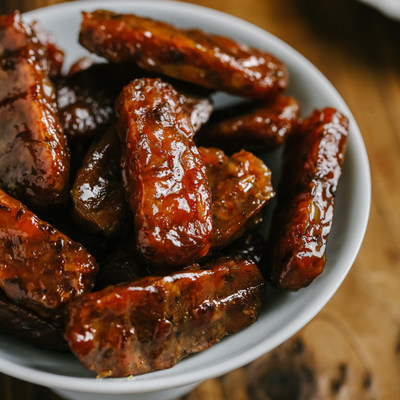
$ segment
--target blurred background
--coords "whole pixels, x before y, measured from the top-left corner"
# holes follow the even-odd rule
[[[352,269],[337,293],[316,318],[286,343],[250,364],[221,377],[207,381],[184,398],[188,400],[298,400],[331,399],[400,399],[400,23],[395,13],[385,16],[375,9],[355,0],[198,0],[188,2],[220,10],[248,21],[272,33],[296,49],[312,62],[335,86],[350,108],[362,132],[369,156],[372,178],[372,200],[369,226],[361,249]],[[0,400],[60,400],[50,390],[14,379],[0,374]],[[23,12],[60,2],[56,0],[0,0],[0,14],[18,9]]]

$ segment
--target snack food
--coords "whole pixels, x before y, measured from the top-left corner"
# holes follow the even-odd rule
[[[161,297],[168,303],[171,295],[165,290],[158,291],[152,285],[155,282],[165,289],[166,283],[173,283],[182,278],[182,274],[196,272],[196,276],[189,274],[192,285],[184,285],[194,302],[201,301],[202,289],[196,278],[204,269],[213,272],[217,257],[224,255],[229,257],[224,267],[230,270],[240,265],[246,272],[247,282],[243,275],[234,275],[235,283],[225,282],[223,285],[217,279],[214,291],[210,295],[214,299],[227,296],[223,303],[234,307],[235,303],[229,300],[236,298],[234,283],[242,285],[239,293],[252,292],[252,280],[263,282],[260,273],[251,259],[260,266],[260,251],[265,253],[265,240],[254,229],[262,218],[262,210],[273,192],[270,185],[269,173],[264,164],[245,150],[229,158],[218,154],[223,153],[217,149],[211,150],[216,154],[209,153],[212,172],[205,180],[204,168],[204,157],[198,158],[192,137],[201,125],[206,124],[212,109],[208,96],[210,92],[206,87],[202,94],[186,83],[182,84],[153,72],[169,66],[162,63],[147,72],[134,65],[127,65],[139,75],[133,78],[138,79],[126,87],[119,98],[118,113],[113,113],[112,104],[123,85],[115,85],[109,80],[105,83],[95,79],[86,88],[89,102],[94,92],[105,84],[111,83],[111,94],[103,97],[110,112],[105,119],[90,132],[90,113],[82,113],[82,130],[68,139],[72,147],[74,171],[76,171],[83,157],[78,154],[85,154],[92,134],[98,142],[90,149],[83,175],[90,176],[88,181],[76,179],[77,186],[83,187],[89,181],[90,187],[88,198],[95,200],[93,204],[86,202],[80,189],[75,193],[82,200],[81,221],[91,220],[93,213],[99,211],[99,214],[92,220],[100,233],[88,235],[83,229],[77,229],[71,218],[71,203],[55,210],[53,207],[40,212],[39,215],[65,213],[60,220],[68,223],[54,224],[75,240],[90,244],[90,250],[101,266],[92,294],[79,294],[75,304],[71,305],[68,326],[71,330],[65,334],[78,357],[102,376],[124,376],[134,372],[136,375],[150,370],[169,367],[178,361],[185,353],[200,350],[220,339],[220,336],[245,326],[257,320],[261,293],[242,306],[245,307],[244,315],[234,312],[231,320],[222,313],[218,315],[217,334],[212,333],[208,339],[189,332],[193,327],[190,323],[187,326],[188,334],[182,349],[179,346],[182,344],[169,336],[169,324],[152,317],[163,314],[162,305],[154,305],[150,292],[164,293]],[[167,34],[161,42],[146,49],[141,43],[140,53],[154,50],[156,54],[171,39],[177,45],[185,35],[198,50],[201,48],[201,43],[211,44],[211,48],[225,51],[222,59],[209,52],[205,56],[210,61],[210,75],[217,79],[208,79],[205,72],[203,82],[208,87],[218,88],[259,99],[262,108],[267,100],[269,105],[279,104],[286,83],[285,67],[278,62],[268,68],[257,70],[261,66],[256,64],[268,58],[265,53],[214,35],[187,29],[186,31],[171,27],[172,26],[146,19],[141,19],[145,27],[153,26],[165,33],[177,32],[176,37],[168,38]],[[137,252],[136,240],[130,231],[125,234],[118,222],[124,220],[132,223],[136,217],[121,211],[113,222],[113,207],[120,205],[125,195],[135,198],[140,207],[131,207],[135,216],[139,209],[139,228],[142,238],[156,231],[149,229],[142,221],[154,221],[159,217],[165,217],[158,228],[172,226],[172,229],[187,232],[187,218],[179,218],[180,207],[170,207],[169,212],[158,212],[164,206],[169,206],[160,202],[157,190],[165,186],[168,188],[168,177],[180,174],[177,167],[184,166],[183,175],[194,166],[201,172],[201,189],[211,184],[217,194],[215,197],[211,190],[212,202],[220,202],[220,209],[215,208],[210,225],[214,225],[214,234],[208,228],[206,234],[199,237],[200,246],[196,243],[190,248],[180,249],[181,240],[165,246],[164,243],[149,246],[139,241],[139,249],[145,249],[146,260]],[[34,313],[35,319],[23,312],[23,307],[7,297],[4,302],[6,313],[0,313],[0,324],[4,315],[10,315],[14,321],[26,321],[34,326],[42,326],[44,338],[52,329],[52,325],[47,325],[48,319]],[[123,310],[117,309],[123,319],[131,310],[134,316],[123,329],[114,331],[112,308],[104,307],[103,294],[118,298],[129,308]],[[132,326],[146,329],[146,326],[154,327],[152,338],[157,339],[154,345],[131,337],[133,346],[119,346],[131,332]],[[238,121],[248,127],[251,134],[242,133],[240,138],[257,137],[257,127],[266,128],[264,124],[258,125],[252,119],[255,115],[221,123],[226,127],[235,127]],[[262,90],[258,81],[246,86],[245,82],[249,83],[247,73],[254,72],[268,75],[268,69],[277,75],[271,81],[271,86]],[[146,188],[158,186],[154,197],[151,193],[145,199],[132,183],[156,171],[156,179],[146,180]],[[179,309],[187,314],[198,309],[191,306],[184,295],[173,299],[176,301],[176,310],[173,303],[170,308],[180,322],[185,323],[185,318],[179,319]],[[97,323],[102,333],[91,343],[87,342],[83,345],[79,333]],[[135,168],[124,168],[125,175],[130,174],[130,179],[125,179],[127,190],[121,186],[120,150],[125,155],[125,166],[135,167],[135,163],[141,157],[142,166],[137,175]],[[190,80],[190,64],[175,62],[170,70],[179,79]],[[78,62],[69,76],[86,73],[89,78],[95,66],[86,62]],[[150,305],[146,308],[147,313],[136,310],[123,288],[135,293],[134,297]],[[202,190],[192,189],[186,182],[177,182],[182,184],[179,200],[188,195],[201,197]],[[103,133],[107,125],[112,125],[117,117],[121,141],[115,137],[107,138],[108,133]],[[121,46],[121,52],[124,51],[124,44],[118,39],[118,32],[104,29],[112,46]],[[297,125],[296,100],[286,106],[293,111],[288,121],[283,121],[283,126],[286,129],[285,123]],[[130,31],[124,21],[136,20],[134,16],[116,16],[110,19],[121,22],[121,31]],[[206,315],[211,315],[212,319],[204,321],[205,330],[212,329],[215,316],[207,303],[205,307]],[[82,85],[74,83],[75,99],[86,99],[82,89],[86,80],[82,80]],[[201,221],[193,208],[194,221],[207,224],[210,214],[206,209]],[[115,71],[125,67],[124,64],[104,64],[106,70]],[[173,262],[165,261],[162,253],[170,245]],[[194,260],[206,256],[198,261],[201,266],[210,261],[212,263],[205,267],[192,266],[188,270],[186,266]],[[205,203],[198,202],[199,207],[215,207],[210,203],[210,192],[208,190]],[[223,57],[238,63],[231,70],[229,65],[222,65]],[[107,205],[103,200],[108,197],[110,207],[104,215],[100,206]],[[143,346],[145,357],[141,359],[140,353],[131,350]],[[91,354],[87,356],[81,351],[87,343]],[[162,157],[154,157],[156,150],[166,150]],[[189,154],[187,163],[181,162],[181,154]],[[259,150],[261,143],[245,143]],[[87,325],[81,326],[80,316],[86,318]],[[137,153],[136,141],[144,140]],[[187,59],[194,65],[197,62],[196,56]],[[107,153],[109,143],[112,142],[113,152]],[[279,106],[275,114],[279,120],[280,116]],[[118,195],[112,189],[115,182]],[[97,309],[90,299],[96,299]],[[239,322],[232,330],[229,325]],[[117,239],[106,236],[120,235]],[[183,239],[190,239],[192,237],[183,235]],[[205,285],[210,290],[212,282]],[[115,223],[117,224],[109,231],[108,228]],[[138,286],[138,278],[144,284]],[[104,354],[100,348],[108,348]],[[152,254],[153,248],[160,253]],[[147,93],[145,87],[153,88]],[[89,307],[85,309],[80,306],[86,304]],[[199,347],[196,346],[196,340],[199,338]],[[155,214],[149,217],[149,210]],[[176,288],[176,285],[171,285],[167,288]],[[109,13],[95,12],[96,15]],[[87,30],[84,35],[91,37]],[[254,62],[254,70],[249,63]],[[159,359],[159,351],[164,355]],[[119,57],[116,50],[113,56]],[[214,157],[218,164],[213,165]],[[72,100],[72,111],[75,107]]]
[[[81,294],[92,289],[97,268],[97,264],[93,257],[80,245],[67,237],[49,224],[41,220],[18,201],[12,198],[0,190],[0,287],[10,300],[16,303],[36,312],[41,316],[55,318],[62,317],[65,305]]]
[[[135,80],[124,88],[116,103],[118,122],[118,131],[122,144],[122,167],[124,184],[134,218],[137,241],[142,254],[151,264],[166,269],[189,264],[206,255],[210,246],[210,240],[212,232],[211,195],[207,179],[204,162],[192,140],[194,133],[189,115],[181,105],[178,94],[172,86],[158,79],[143,78]]]
[[[85,366],[97,372],[99,376],[112,376],[117,377],[135,375],[159,369],[170,368],[185,356],[206,349],[226,335],[232,334],[256,321],[261,304],[264,283],[261,273],[253,262],[243,260],[238,262],[228,259],[223,259],[200,268],[196,265],[164,277],[147,277],[127,284],[109,287],[99,292],[84,295],[70,307],[65,337],[71,349]]]
[[[89,50],[113,62],[132,62],[147,70],[210,88],[261,100],[267,100],[274,97],[286,89],[288,78],[286,68],[282,62],[270,54],[247,46],[224,37],[205,33],[195,29],[186,30],[177,28],[164,22],[156,21],[131,14],[116,14],[112,12],[98,10],[90,13],[84,12],[79,39],[80,43]]]
[[[230,157],[226,156],[223,151],[213,148],[200,147],[199,150],[205,162],[207,169],[207,175],[212,195],[213,231],[211,241],[211,247],[222,247],[226,246],[239,237],[250,228],[254,228],[260,220],[260,212],[270,199],[275,195],[271,183],[271,172],[260,159],[250,153],[243,150]]]
[[[54,87],[49,78],[50,65],[46,48],[38,39],[30,26],[24,23],[19,12],[0,17],[0,57],[1,61],[0,82],[0,187],[27,203],[40,207],[66,201],[67,195],[69,172],[69,155],[66,140],[58,119]]]
[[[310,284],[322,271],[325,265],[327,240],[332,226],[335,196],[340,176],[348,134],[348,119],[336,110],[329,107],[322,110],[317,110],[307,119],[303,123],[298,132],[291,136],[286,144],[283,157],[282,174],[278,190],[278,204],[274,214],[269,239],[269,245],[265,257],[265,267],[272,283],[279,287],[290,290],[297,290]]]
[[[259,152],[272,150],[282,145],[286,139],[298,124],[299,112],[299,105],[296,99],[290,96],[279,96],[269,102],[261,105],[256,103],[244,104],[235,105],[229,109],[223,109],[216,113],[216,122],[212,123],[200,134],[199,143],[203,143],[223,149],[240,151],[240,149],[253,150]]]

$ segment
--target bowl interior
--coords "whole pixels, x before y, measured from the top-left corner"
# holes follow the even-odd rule
[[[315,280],[311,286],[296,293],[285,293],[269,288],[260,318],[255,324],[241,332],[226,338],[206,351],[187,358],[171,369],[138,376],[134,380],[119,379],[95,380],[95,374],[87,370],[72,356],[39,350],[23,342],[0,334],[0,371],[19,378],[47,386],[91,392],[106,393],[133,393],[165,389],[201,381],[227,372],[251,361],[277,346],[295,333],[314,317],[335,292],[351,267],[362,241],[368,218],[370,202],[370,178],[368,160],[362,137],[349,109],[334,88],[317,69],[292,48],[269,33],[237,18],[212,10],[183,3],[160,1],[119,1],[109,2],[90,1],[67,3],[37,10],[25,15],[28,20],[38,20],[54,34],[59,45],[66,51],[66,65],[87,53],[77,42],[80,20],[80,10],[88,11],[100,8],[135,13],[170,22],[183,27],[197,27],[206,31],[229,36],[237,40],[271,52],[287,64],[290,74],[290,87],[288,92],[299,100],[303,115],[309,115],[313,109],[328,106],[335,107],[350,118],[350,135],[342,177],[338,192],[334,222],[328,245],[326,268],[320,277]],[[280,152],[277,151],[263,158],[273,173],[275,185],[279,174]],[[219,93],[215,99],[216,105],[221,106],[236,99]],[[266,233],[268,222],[273,207],[269,205],[263,228]]]

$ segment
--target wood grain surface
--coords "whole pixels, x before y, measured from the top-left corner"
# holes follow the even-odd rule
[[[352,269],[337,293],[319,315],[294,337],[280,347],[250,364],[221,377],[207,381],[184,398],[188,400],[251,400],[367,399],[392,400],[400,398],[400,24],[353,0],[199,0],[190,2],[224,11],[256,24],[282,39],[299,51],[320,69],[340,92],[352,111],[363,134],[370,160],[372,179],[372,203],[369,224],[363,245]],[[47,389],[0,375],[0,400],[55,400],[60,398]],[[5,13],[17,8],[24,11],[59,2],[55,0],[0,0],[0,12]]]

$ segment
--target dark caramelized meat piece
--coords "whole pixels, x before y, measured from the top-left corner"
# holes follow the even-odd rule
[[[280,96],[271,102],[263,105],[258,105],[248,113],[243,114],[243,105],[234,106],[235,116],[232,118],[223,120],[213,125],[202,134],[200,139],[202,143],[230,150],[231,149],[235,150],[244,148],[259,151],[271,150],[281,145],[296,126],[298,118],[299,108],[298,102],[292,97],[286,97]],[[220,114],[226,111],[221,109]]]
[[[325,254],[328,236],[331,229],[334,207],[334,200],[341,171],[348,134],[348,119],[336,110],[331,108],[327,108],[320,111],[315,111],[302,125],[299,132],[294,133],[287,141],[285,147],[282,166],[282,174],[278,189],[278,204],[273,218],[269,240],[269,252],[265,257],[265,267],[273,284],[279,287],[290,290],[297,290],[310,284],[322,271],[325,265],[326,258]]]
[[[148,277],[128,284],[106,288],[102,291],[85,295],[71,305],[65,335],[70,348],[85,366],[103,376],[119,377],[140,374],[155,370],[170,368],[185,356],[206,349],[226,335],[231,334],[253,323],[258,317],[263,291],[263,278],[254,263],[245,260],[237,262],[227,259],[223,259],[202,268],[192,267],[165,277]]]
[[[69,139],[75,142],[89,139],[106,128],[114,119],[114,102],[124,86],[134,79],[144,76],[146,72],[131,64],[114,64],[110,63],[94,64],[87,67],[78,63],[75,68],[77,72],[58,80],[57,87],[57,99],[61,124]],[[207,121],[212,111],[212,106],[209,96],[209,92],[196,86],[172,81],[171,84],[180,92],[182,105],[185,106],[190,115],[195,132]]]
[[[199,150],[206,164],[208,178],[212,194],[213,230],[211,242],[212,247],[226,246],[241,235],[248,227],[253,227],[262,209],[269,200],[275,195],[271,183],[271,175],[270,171],[261,160],[250,153],[243,150],[228,158],[222,151],[214,148],[200,148]]]
[[[285,66],[273,56],[267,53],[216,35],[209,35],[197,30],[185,30],[177,28],[165,23],[133,15],[120,15],[105,11],[96,11],[91,13],[83,13],[83,18],[80,35],[80,43],[91,51],[113,62],[134,62],[144,69],[164,74],[168,76],[210,88],[244,96],[264,100],[275,97],[287,87],[287,72]]]
[[[57,100],[60,118],[60,121],[66,134],[71,141],[80,141],[90,139],[98,133],[107,128],[114,119],[114,103],[119,93],[125,85],[138,76],[138,68],[132,66],[101,63],[92,65],[88,68],[58,80],[57,85]]]
[[[45,48],[47,53],[47,57],[49,64],[49,73],[50,77],[54,78],[58,77],[61,73],[62,68],[64,60],[64,53],[56,44],[54,39],[51,34],[47,31],[35,20],[32,24],[32,28],[36,35],[39,40]]]
[[[124,234],[130,225],[130,216],[129,206],[126,200],[122,182],[120,165],[121,155],[121,145],[115,131],[115,127],[113,124],[106,133],[91,146],[76,176],[71,193],[74,204],[74,212],[82,227],[95,232],[101,232],[108,236],[116,234]],[[192,85],[176,85],[180,90],[180,101],[185,110],[190,113],[190,118],[193,126],[197,129],[207,120],[212,111],[211,102],[204,92],[200,92]]]
[[[70,67],[68,71],[67,75],[73,75],[77,73],[87,69],[93,66],[95,63],[94,59],[88,56],[84,56],[76,60]]]
[[[178,93],[168,84],[158,79],[145,78],[136,80],[126,86],[117,100],[118,128],[123,150],[122,160],[124,184],[134,216],[138,245],[141,252],[148,261],[161,268],[169,268],[190,263],[206,254],[209,248],[212,230],[211,199],[204,162],[192,140],[194,132],[189,116],[181,106]]]
[[[44,207],[51,203],[59,203],[66,199],[69,171],[69,158],[65,138],[58,119],[53,85],[48,78],[46,51],[29,26],[24,24],[19,13],[15,12],[9,15],[0,16],[0,187],[16,197],[31,204]]]
[[[21,204],[0,190],[0,287],[12,301],[38,313],[44,317],[61,315],[63,306],[84,292],[92,288],[97,267],[94,258],[80,245],[74,242],[47,223],[42,221]]]
[[[59,350],[65,350],[68,348],[63,336],[63,329],[44,319],[35,313],[11,302],[0,289],[0,332],[20,338],[27,341],[36,346],[41,348]]]
[[[128,230],[132,218],[128,204],[125,198],[125,194],[122,182],[120,163],[121,157],[121,145],[115,129],[115,125],[112,125],[108,131],[97,141],[92,145],[82,164],[80,169],[77,174],[71,193],[74,206],[74,213],[81,225],[86,229],[96,232],[101,232],[108,236],[116,234],[123,234]]]
[[[179,92],[181,104],[189,115],[193,127],[194,133],[198,132],[201,127],[208,121],[213,111],[213,106],[210,97],[210,91],[204,89],[196,85],[189,84],[170,79],[164,79],[168,82]]]

